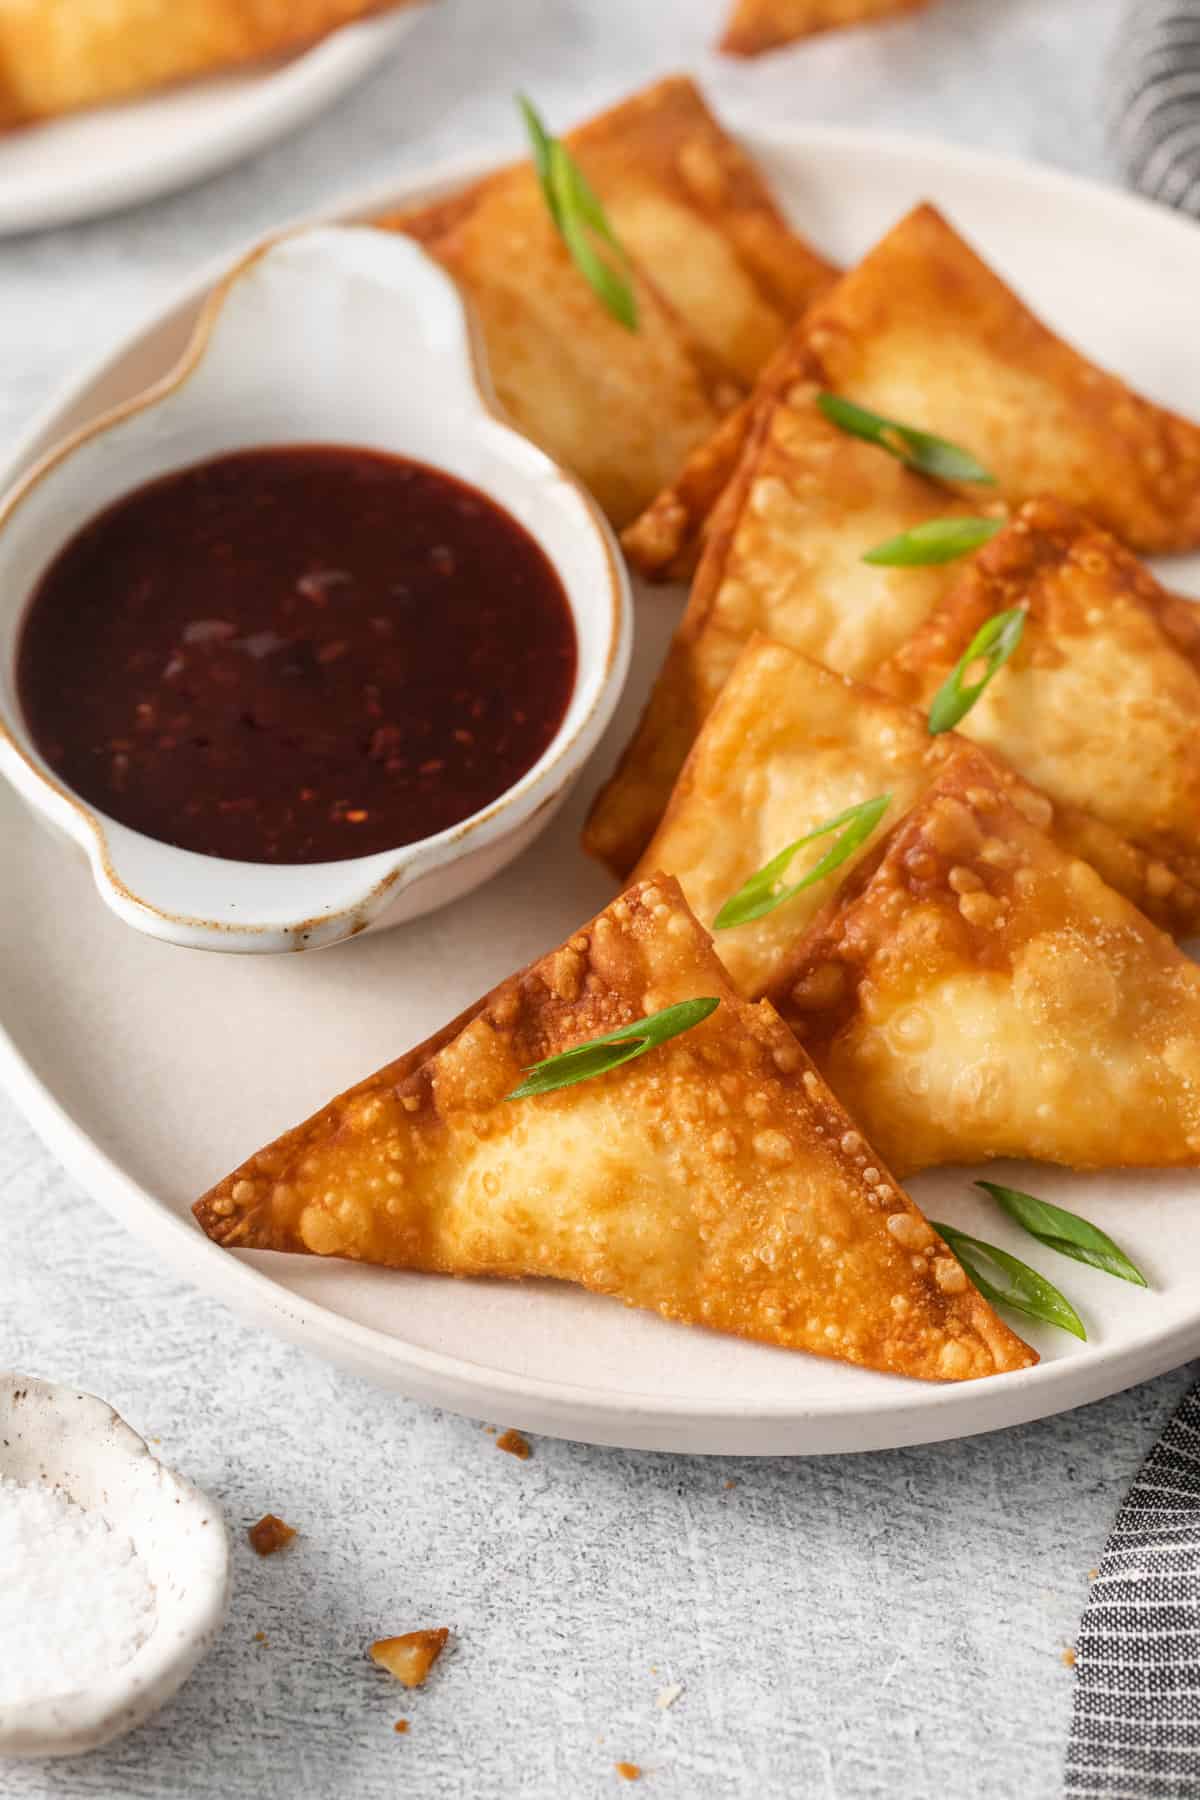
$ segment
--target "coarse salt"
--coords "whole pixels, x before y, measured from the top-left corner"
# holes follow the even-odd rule
[[[156,1621],[154,1588],[130,1540],[113,1531],[99,1514],[83,1509],[57,1490],[39,1483],[23,1484],[0,1476],[0,1705],[25,1702],[81,1690],[127,1662],[150,1636]]]

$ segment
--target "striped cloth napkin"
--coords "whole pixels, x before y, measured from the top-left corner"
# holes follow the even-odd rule
[[[1200,1382],[1183,1399],[1120,1510],[1091,1590],[1076,1644],[1076,1684],[1065,1780],[1065,1800],[1200,1800]],[[1112,58],[1108,101],[1111,141],[1124,172],[1140,193],[1200,218],[1200,0],[1128,0]]]
[[[1183,1800],[1200,1795],[1200,1382],[1185,1397],[1145,1463],[1118,1516],[1093,1583],[1077,1640],[1074,1714],[1068,1748],[1065,1791],[1068,1800]]]
[[[1115,153],[1131,184],[1145,195],[1200,218],[1200,0],[1127,0],[1111,63],[1108,99],[1110,133]]]

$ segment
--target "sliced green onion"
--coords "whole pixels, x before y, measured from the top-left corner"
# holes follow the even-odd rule
[[[1108,1235],[1079,1215],[1018,1190],[985,1180],[978,1180],[975,1185],[993,1197],[1005,1212],[1041,1243],[1063,1255],[1140,1286],[1148,1286],[1146,1278],[1131,1260]]]
[[[533,1097],[603,1075],[639,1057],[702,1022],[714,1012],[720,1003],[717,997],[703,997],[684,1001],[540,1061],[522,1071],[528,1078],[505,1097],[510,1100]]]
[[[833,393],[825,392],[817,395],[817,403],[826,418],[846,432],[878,445],[918,472],[940,479],[994,485],[995,477],[968,452],[944,439],[875,413]]]
[[[929,1220],[934,1230],[939,1233],[983,1297],[994,1304],[1002,1304],[1037,1320],[1058,1327],[1086,1341],[1086,1331],[1080,1318],[1064,1295],[1037,1271],[1002,1249],[961,1232],[950,1226]],[[977,1259],[983,1259],[1004,1281],[994,1281],[980,1269]]]
[[[982,626],[934,697],[929,712],[929,732],[936,735],[956,727],[971,709],[990,682],[1017,649],[1023,634],[1026,615],[1024,607],[1014,607],[995,615]],[[986,666],[980,678],[970,684],[963,682],[967,671],[982,658]]]
[[[871,565],[905,567],[940,565],[954,560],[984,544],[1003,529],[1004,521],[979,517],[932,519],[877,545],[863,555],[862,561]]]
[[[890,803],[889,793],[854,806],[821,824],[786,847],[748,879],[741,889],[722,906],[714,921],[714,930],[725,930],[763,917],[836,869],[871,835]],[[847,827],[827,852],[801,880],[789,886],[781,885],[788,866],[801,847],[842,828]]]
[[[637,307],[626,256],[609,223],[600,200],[564,143],[548,132],[538,112],[525,96],[516,96],[529,136],[533,163],[548,211],[576,266],[610,313],[628,330],[638,329]],[[593,239],[598,239],[612,254],[610,259],[600,254]]]

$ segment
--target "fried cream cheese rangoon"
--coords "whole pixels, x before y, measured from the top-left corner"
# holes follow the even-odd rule
[[[965,742],[891,836],[859,866],[797,943],[769,993],[830,1084],[892,1166],[906,1173],[937,1165],[1015,1156],[1085,1169],[1200,1166],[1200,969],[1086,862],[1066,854],[1010,797],[990,758]]]
[[[422,209],[385,216],[376,223],[411,234],[445,265],[474,304],[481,326],[492,382],[514,423],[583,479],[616,524],[629,524],[737,403],[805,306],[832,283],[837,271],[788,226],[752,160],[719,125],[691,80],[672,76],[567,134],[563,140],[596,193],[632,271],[639,329],[631,332],[607,317],[563,246],[530,163],[515,165]]]
[[[798,369],[808,362],[825,387],[867,408],[972,450],[997,481],[995,489],[975,488],[975,499],[1000,497],[1012,506],[1049,493],[1085,511],[1137,552],[1156,554],[1200,548],[1200,425],[1149,401],[1056,336],[936,209],[925,203],[908,214],[821,298],[795,329],[790,352]],[[693,551],[712,499],[734,475],[746,438],[726,429],[695,450],[663,492],[625,532],[624,543],[637,568],[652,577],[679,571]],[[759,393],[768,403],[788,353],[765,371]]]
[[[697,917],[710,928],[725,902],[786,846],[848,808],[885,793],[891,800],[874,834],[838,869],[766,915],[715,934],[719,954],[737,986],[751,999],[773,991],[797,940],[859,862],[869,857],[933,783],[965,740],[952,731],[932,737],[924,712],[831,671],[787,647],[758,636],[744,651],[698,738],[635,878],[657,867],[672,869]],[[1069,803],[1053,803],[1019,776],[1002,756],[993,756],[996,773],[1016,807],[1069,854],[1090,861],[1107,882],[1180,936],[1200,924],[1200,890],[1172,876],[1159,859],[1134,847],[1109,825]]]
[[[1053,801],[1090,812],[1139,849],[1149,863],[1149,893],[1132,896],[1184,936],[1200,931],[1195,895],[1200,882],[1200,659],[1185,653],[1171,627],[1177,603],[1142,564],[1105,532],[1059,502],[1043,500],[1023,506],[1013,523],[964,565],[953,588],[875,678],[879,688],[925,710],[986,621],[1016,604],[1026,609],[1022,642],[958,725],[961,734],[1001,754]]]
[[[820,361],[830,389],[863,406],[960,444],[975,454],[995,478],[999,492],[1012,506],[1047,493],[1082,509],[1135,551],[1156,554],[1200,548],[1200,426],[1144,398],[1052,333],[937,210],[922,204],[904,219],[810,311],[806,340]]]
[[[584,832],[584,847],[621,877],[627,876],[652,836],[692,744],[746,643],[757,630],[841,672],[864,678],[905,641],[955,579],[954,565],[899,569],[867,563],[862,557],[873,546],[933,517],[965,516],[980,510],[877,446],[840,429],[820,410],[821,371],[799,343],[784,366],[772,365],[772,393],[757,415],[735,475],[713,513],[689,601],[636,733],[593,805]]]
[[[658,876],[637,884],[555,951],[509,980],[441,1032],[251,1158],[197,1203],[196,1216],[207,1233],[224,1246],[296,1251],[450,1275],[555,1277],[680,1321],[883,1370],[932,1379],[964,1379],[1027,1366],[1037,1358],[995,1315],[911,1201],[897,1187],[772,1008],[740,999],[673,879]],[[703,996],[720,1001],[701,1023],[609,1073],[527,1099],[508,1098],[529,1066],[678,1003]]]
[[[401,0],[0,0],[0,130],[136,97],[162,87],[296,50],[347,24],[387,9]]]

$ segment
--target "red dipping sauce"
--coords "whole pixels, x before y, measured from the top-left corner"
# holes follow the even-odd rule
[[[284,864],[339,860],[401,846],[456,825],[501,795],[541,756],[562,722],[576,676],[577,638],[563,586],[542,550],[514,518],[481,493],[428,466],[358,448],[312,445],[245,451],[169,475],[130,493],[85,526],[57,556],[31,597],[18,649],[18,693],[34,743],[51,768],[87,802],[152,838],[215,857]]]

